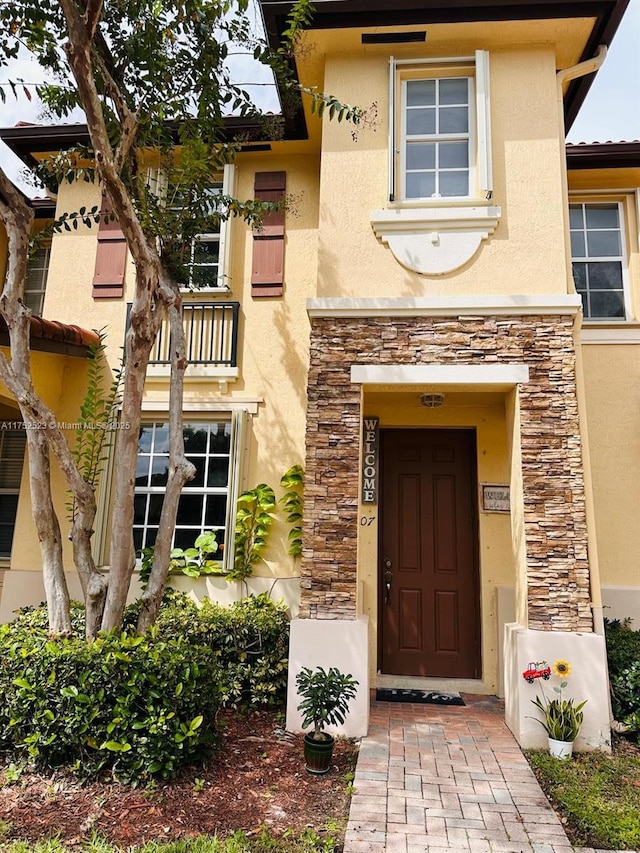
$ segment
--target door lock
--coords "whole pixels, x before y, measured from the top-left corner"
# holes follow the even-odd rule
[[[385,565],[387,569],[384,574],[385,588],[385,604],[390,606],[391,602],[391,586],[393,578],[393,574],[390,570],[391,562],[390,560],[385,560]]]

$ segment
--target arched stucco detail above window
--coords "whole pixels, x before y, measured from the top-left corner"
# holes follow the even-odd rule
[[[482,241],[492,234],[500,220],[501,208],[494,206],[473,206],[475,207],[425,209],[403,208],[375,210],[371,212],[371,223],[376,237],[388,245],[397,261],[407,268],[418,273],[436,275],[454,271],[469,261],[478,250]]]

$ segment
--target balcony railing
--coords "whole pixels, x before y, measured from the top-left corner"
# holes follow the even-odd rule
[[[225,302],[189,303],[183,302],[183,319],[185,331],[185,348],[187,361],[192,365],[207,365],[221,367],[236,367],[239,306],[239,302]],[[150,365],[162,365],[170,363],[170,334],[169,321],[164,319],[150,355]]]

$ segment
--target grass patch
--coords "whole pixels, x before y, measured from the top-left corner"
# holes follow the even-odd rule
[[[575,754],[572,760],[564,761],[553,758],[545,751],[528,751],[526,755],[543,789],[554,806],[566,820],[565,828],[573,845],[606,849],[631,850],[640,849],[640,756],[621,752],[610,754],[596,752]]]
[[[272,836],[266,829],[251,835],[241,831],[235,832],[223,839],[213,836],[199,836],[195,838],[168,842],[150,842],[140,846],[124,848],[112,845],[97,837],[80,843],[75,842],[70,849],[57,839],[52,839],[35,843],[17,841],[0,843],[0,853],[72,853],[138,853],[334,853],[341,847],[331,832],[319,834],[311,830],[304,830],[301,834],[288,831],[279,837]]]

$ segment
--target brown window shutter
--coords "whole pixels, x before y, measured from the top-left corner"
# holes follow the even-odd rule
[[[101,211],[101,217],[98,232],[98,241],[93,282],[93,298],[122,298],[123,290],[127,251],[127,246],[123,233],[117,220],[104,221],[104,215],[109,213],[111,209],[108,201],[104,196]]]
[[[284,237],[285,217],[284,210],[267,214],[263,217],[262,228],[253,232],[252,297],[268,297],[281,296],[283,292],[284,272]],[[278,172],[256,172],[254,188],[255,198],[262,201],[282,201],[286,188],[286,171]]]

